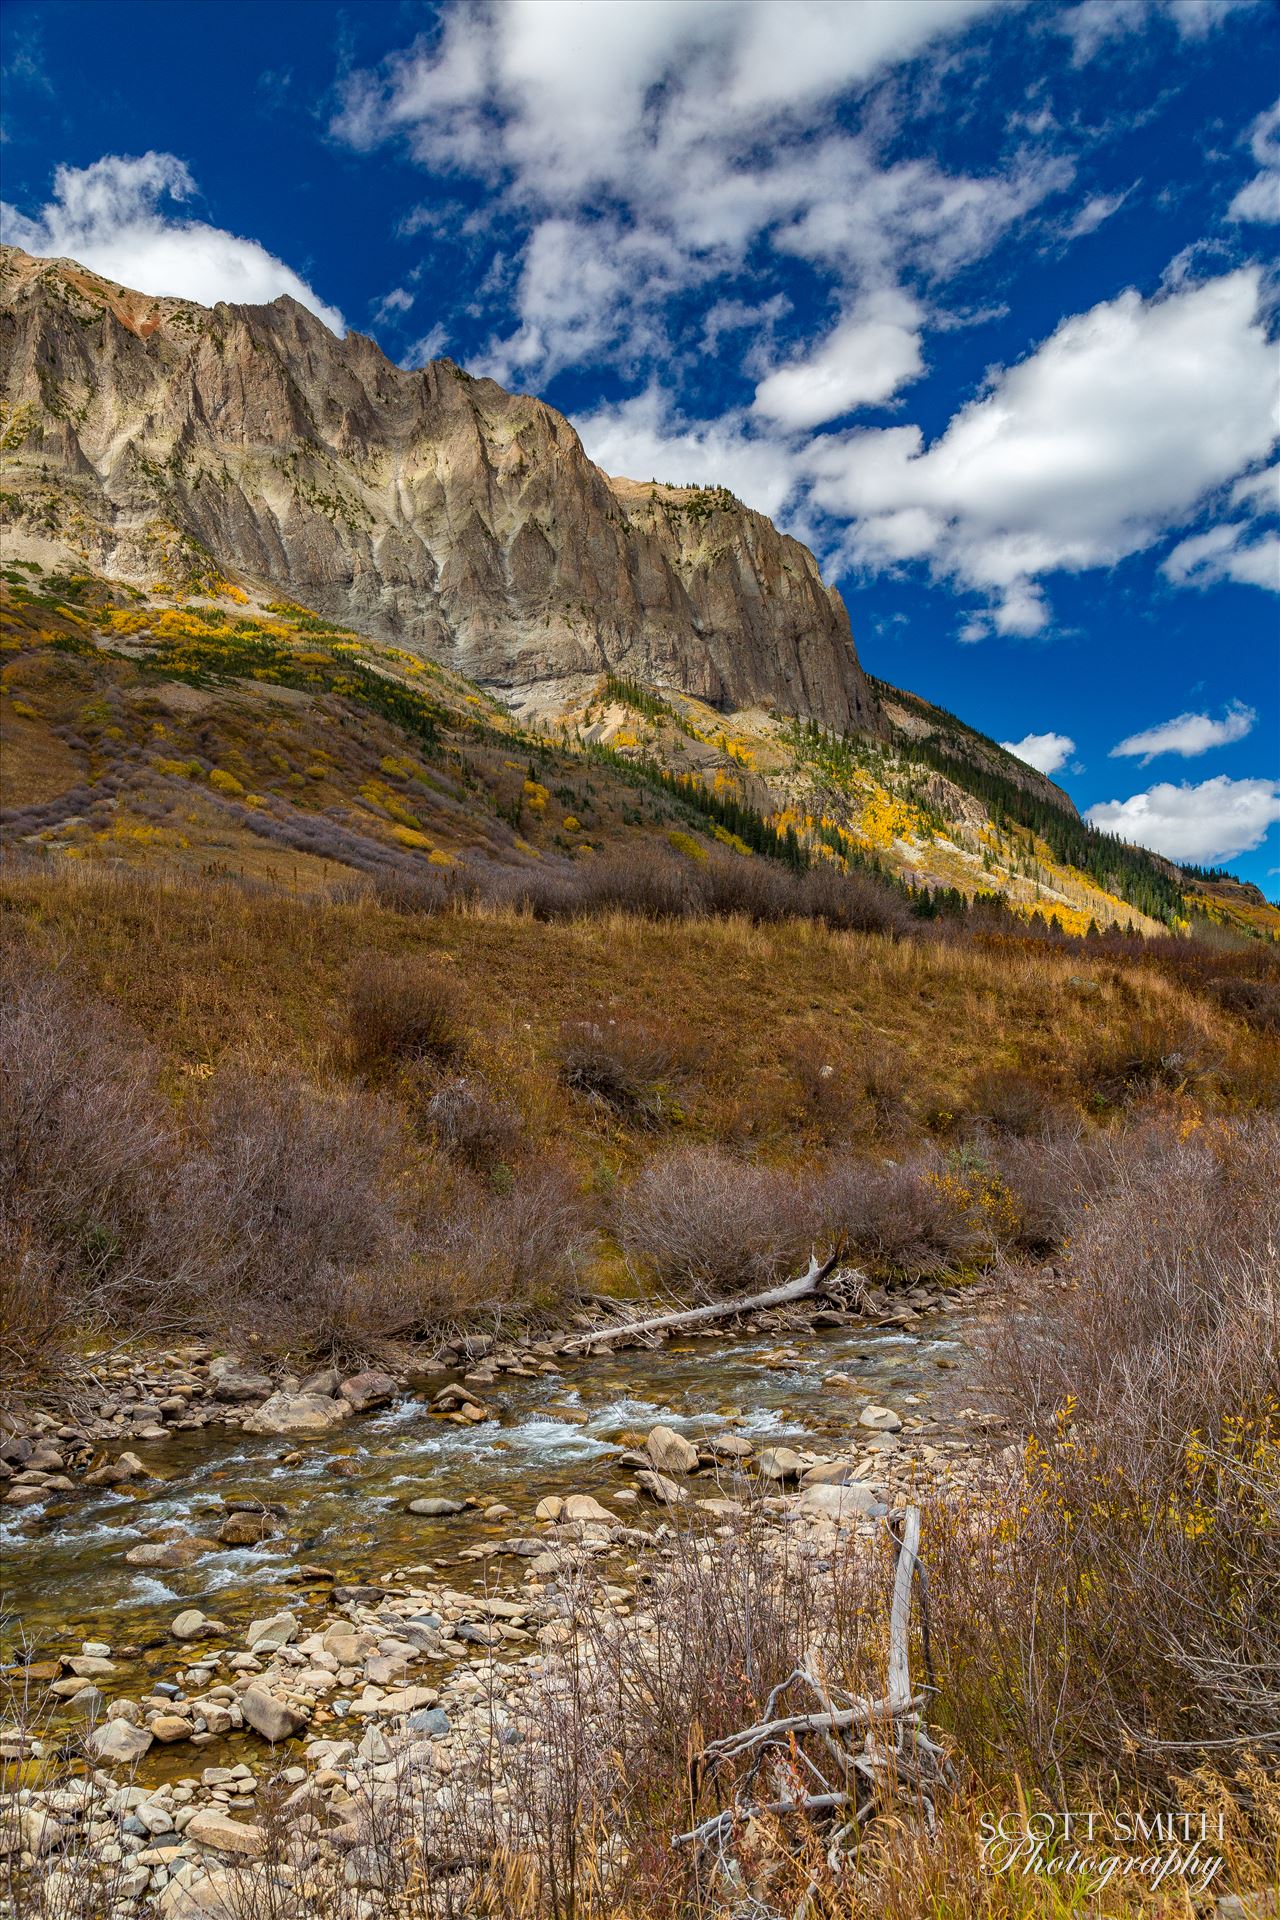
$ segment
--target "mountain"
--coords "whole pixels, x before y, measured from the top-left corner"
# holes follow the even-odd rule
[[[1275,936],[1280,914],[1222,877],[1209,882],[1088,828],[1059,787],[951,714],[863,672],[844,605],[806,549],[723,490],[609,478],[588,460],[572,427],[552,409],[442,361],[406,374],[358,334],[338,339],[296,302],[211,308],[129,292],[76,265],[0,248],[0,450],[3,454],[3,838],[75,857],[237,870],[286,885],[326,884],[344,871],[412,873],[424,865],[567,872],[598,855],[661,843],[693,861],[724,853],[877,870],[903,886],[919,911],[951,910],[981,894],[1080,934],[1093,922],[1148,933],[1198,917]]]
[[[359,333],[340,339],[291,298],[256,307],[145,298],[71,263],[3,249],[0,266],[5,451],[16,523],[32,532],[56,531],[78,564],[138,583],[198,586],[215,572],[244,572],[321,611],[505,691],[524,712],[546,710],[604,671],[676,687],[724,708],[767,706],[843,731],[875,732],[880,724],[840,595],[823,584],[814,556],[724,489],[683,488],[608,477],[588,459],[572,426],[550,407],[440,360],[406,373]]]

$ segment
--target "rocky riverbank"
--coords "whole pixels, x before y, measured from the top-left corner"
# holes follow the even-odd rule
[[[277,1851],[282,1821],[290,1836],[278,1870],[333,1873],[356,1895],[390,1871],[379,1833],[410,1787],[443,1817],[458,1796],[500,1797],[508,1762],[527,1763],[541,1711],[533,1704],[595,1640],[602,1616],[648,1636],[664,1630],[644,1605],[657,1566],[689,1550],[689,1538],[726,1539],[750,1529],[781,1562],[794,1555],[820,1569],[881,1528],[890,1510],[943,1488],[970,1497],[991,1475],[999,1439],[980,1410],[967,1409],[966,1434],[940,1432],[923,1395],[847,1398],[854,1378],[834,1368],[822,1376],[822,1395],[847,1413],[837,1445],[766,1444],[728,1426],[693,1437],[660,1422],[610,1458],[611,1485],[584,1468],[581,1485],[525,1502],[419,1492],[406,1507],[442,1524],[471,1506],[486,1528],[453,1552],[369,1575],[360,1567],[281,1569],[304,1584],[238,1630],[200,1606],[155,1606],[145,1645],[64,1635],[8,1670],[12,1693],[0,1753],[15,1787],[0,1832],[11,1863],[35,1874],[79,1872],[88,1859],[110,1893],[104,1912],[232,1915],[235,1873]],[[410,1387],[422,1394],[428,1420],[479,1430],[505,1377],[564,1387],[559,1375],[596,1365],[563,1352],[575,1330],[511,1345],[481,1335],[390,1372],[271,1374],[241,1358],[193,1347],[111,1360],[83,1383],[73,1418],[38,1411],[3,1440],[10,1506],[73,1500],[78,1488],[132,1488],[164,1473],[163,1439],[207,1425],[281,1437],[287,1463],[334,1428],[354,1434]],[[268,1479],[255,1498],[224,1497],[212,1532],[129,1548],[131,1564],[165,1570],[230,1544],[256,1551],[286,1520]],[[757,1320],[752,1331],[787,1341],[752,1353],[764,1378],[786,1368],[823,1326],[865,1324],[839,1309],[807,1304]],[[893,1327],[909,1328],[956,1298],[922,1291],[879,1303]],[[698,1346],[710,1390],[715,1368],[714,1333]],[[595,1328],[609,1317],[603,1307],[581,1320]]]

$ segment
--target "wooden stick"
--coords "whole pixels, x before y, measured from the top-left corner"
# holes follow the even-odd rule
[[[577,1335],[565,1342],[565,1351],[589,1346],[595,1343],[691,1326],[786,1304],[814,1294],[837,1265],[841,1253],[837,1250],[822,1264],[813,1255],[805,1273],[779,1286],[752,1296],[736,1297],[692,1309],[682,1310],[631,1322],[620,1322]]]
[[[800,1812],[823,1812],[850,1803],[850,1795],[834,1792],[756,1804],[751,1806],[726,1808],[689,1831],[672,1837],[672,1845],[677,1846],[693,1843],[704,1844],[710,1840],[725,1837],[737,1821],[763,1815],[782,1815]]]
[[[913,1580],[918,1558],[921,1523],[920,1509],[913,1507],[907,1509],[903,1518],[890,1614],[890,1635],[887,1697],[893,1711],[901,1713],[903,1704],[911,1698],[909,1662],[909,1625]]]
[[[758,1724],[709,1744],[703,1751],[702,1759],[715,1761],[735,1757],[763,1741],[787,1738],[793,1734],[842,1730],[896,1718],[923,1706],[923,1696],[915,1696],[893,1703],[889,1698],[829,1712],[793,1715]]]

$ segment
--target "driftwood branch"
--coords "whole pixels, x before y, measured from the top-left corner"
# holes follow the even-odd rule
[[[913,1581],[918,1560],[921,1522],[919,1509],[914,1507],[907,1510],[902,1522],[891,1606],[889,1636],[888,1699],[895,1711],[899,1710],[898,1703],[910,1697],[911,1689],[909,1663],[909,1626]]]
[[[620,1338],[684,1328],[787,1304],[815,1294],[839,1262],[841,1250],[837,1249],[824,1263],[813,1256],[805,1273],[776,1287],[754,1295],[734,1297],[692,1309],[680,1310],[632,1322],[625,1321],[593,1329],[565,1342],[565,1351]]]
[[[863,1824],[888,1806],[906,1806],[933,1831],[935,1820],[934,1797],[953,1777],[944,1752],[926,1735],[921,1724],[924,1694],[912,1692],[909,1638],[913,1598],[918,1592],[924,1614],[928,1600],[920,1554],[921,1514],[913,1506],[889,1524],[897,1548],[890,1608],[887,1688],[883,1697],[871,1700],[832,1695],[810,1655],[769,1694],[760,1722],[705,1744],[691,1765],[692,1800],[696,1808],[701,1785],[737,1759],[748,1762],[735,1781],[733,1802],[672,1839],[672,1845],[715,1850],[722,1871],[736,1873],[728,1853],[738,1824],[759,1815],[802,1815],[825,1820],[829,1857],[838,1853]],[[785,1756],[781,1784],[793,1787],[789,1798],[757,1799],[756,1779],[780,1748]],[[803,1688],[818,1709],[779,1715],[778,1704],[791,1688]],[[825,1790],[805,1793],[799,1784],[806,1774]],[[932,1685],[932,1662],[926,1648],[926,1664]]]
[[[907,1699],[894,1706],[888,1698],[859,1704],[847,1709],[787,1716],[763,1722],[709,1744],[703,1751],[702,1760],[714,1763],[735,1757],[766,1741],[785,1740],[795,1735],[869,1727],[922,1707],[923,1697]]]

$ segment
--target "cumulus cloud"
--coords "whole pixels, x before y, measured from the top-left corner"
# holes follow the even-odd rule
[[[1198,784],[1160,783],[1123,801],[1112,800],[1089,807],[1084,818],[1095,827],[1179,861],[1215,865],[1256,849],[1280,817],[1280,780],[1219,776]]]
[[[852,521],[848,557],[868,567],[924,559],[940,574],[990,595],[996,628],[1017,634],[1037,631],[1049,618],[1039,582],[1043,575],[1113,564],[1189,520],[1208,496],[1266,456],[1276,437],[1277,356],[1264,327],[1261,274],[1250,267],[1146,302],[1133,290],[1067,320],[1027,359],[992,376],[987,392],[964,408],[930,447],[918,426],[835,432],[816,439],[803,457],[817,506]]]
[[[884,165],[868,131],[854,131],[836,115],[836,104],[990,10],[998,0],[937,0],[914,6],[891,0],[755,0],[620,0],[595,8],[567,0],[509,0],[502,7],[456,4],[437,28],[378,66],[349,73],[332,133],[360,151],[396,139],[435,173],[462,172],[487,181],[491,203],[523,226],[515,333],[493,342],[491,367],[549,374],[588,355],[621,363],[665,343],[656,315],[665,297],[740,270],[757,242],[812,261],[839,281],[850,326],[891,323],[858,312],[859,301],[896,292],[910,273],[932,280],[983,254],[1039,201],[1071,179],[1068,161],[1028,149],[992,178],[947,174],[930,159]],[[810,380],[842,386],[840,342],[815,348]],[[895,382],[907,377],[909,339],[864,342],[869,353],[897,352]],[[785,367],[773,395],[791,418],[797,385]]]
[[[1242,740],[1251,732],[1257,716],[1254,708],[1234,699],[1227,706],[1221,719],[1215,719],[1205,713],[1186,713],[1125,738],[1110,750],[1110,757],[1135,757],[1145,766],[1157,755],[1172,753],[1185,758],[1195,757],[1213,748]]]
[[[1229,207],[1229,217],[1238,222],[1273,223],[1280,221],[1280,101],[1257,116],[1246,136],[1253,157],[1261,169],[1235,196]]]
[[[342,313],[319,298],[304,279],[257,242],[173,212],[196,195],[196,185],[186,165],[173,154],[150,151],[138,157],[107,155],[85,168],[57,167],[52,200],[32,219],[6,203],[0,206],[0,233],[5,241],[42,257],[71,257],[112,281],[154,296],[171,295],[201,302],[265,303],[285,294],[300,302],[339,335],[345,331]]]
[[[784,447],[755,433],[744,415],[731,415],[712,422],[687,422],[673,416],[663,393],[653,384],[641,394],[575,420],[587,454],[609,474],[640,480],[656,479],[677,484],[726,485],[747,505],[775,518],[794,494],[795,468]]]
[[[809,356],[770,373],[757,387],[752,411],[790,428],[810,428],[832,421],[864,404],[882,403],[923,371],[919,328],[922,315],[916,303],[897,293],[874,297],[851,315]]]
[[[1206,587],[1228,581],[1280,592],[1280,536],[1270,533],[1248,539],[1246,524],[1226,521],[1178,543],[1163,562],[1162,571],[1174,584]]]
[[[373,317],[375,322],[388,320],[394,316],[409,311],[414,304],[415,294],[402,287],[396,287],[389,291],[373,304]]]
[[[1051,776],[1063,766],[1075,751],[1075,741],[1067,736],[1052,731],[1040,734],[1028,734],[1018,742],[1005,741],[1000,743],[1005,750],[1047,776]]]
[[[1234,13],[1254,6],[1258,0],[1078,0],[1078,4],[1062,10],[1054,24],[1071,39],[1075,65],[1086,64],[1111,42],[1148,30],[1154,22],[1164,19],[1172,24],[1183,42],[1202,41]]]

